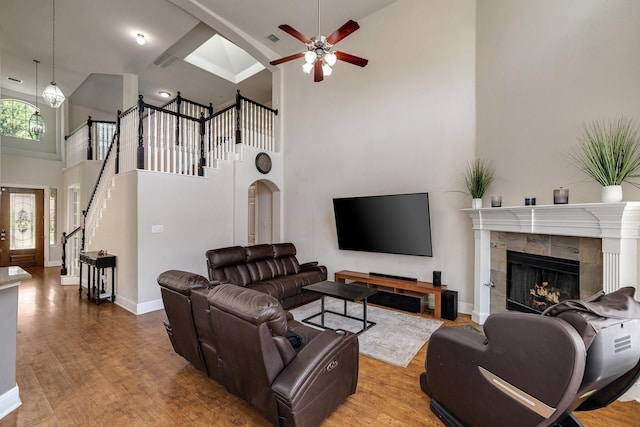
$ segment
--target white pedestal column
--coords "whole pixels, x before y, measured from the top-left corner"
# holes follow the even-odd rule
[[[474,229],[475,243],[475,257],[474,280],[474,308],[472,314],[472,320],[482,325],[490,313],[490,272],[491,268],[490,231]]]

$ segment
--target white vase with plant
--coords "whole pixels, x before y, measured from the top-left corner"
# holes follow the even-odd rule
[[[472,198],[472,209],[478,209],[482,207],[482,198],[490,185],[491,185],[495,178],[495,173],[491,163],[483,159],[475,159],[467,164],[464,174],[464,183],[468,193]]]
[[[638,127],[633,120],[623,117],[614,122],[606,124],[601,121],[595,121],[582,127],[582,133],[579,146],[572,156],[573,162],[577,168],[595,180],[603,186],[601,193],[601,201],[609,203],[622,201],[623,196],[621,184],[626,181],[633,185],[638,186],[632,179],[640,177],[640,138],[638,132]]]

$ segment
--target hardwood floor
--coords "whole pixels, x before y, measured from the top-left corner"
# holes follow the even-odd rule
[[[77,287],[60,285],[59,268],[29,269],[34,278],[21,284],[19,297],[17,380],[23,405],[0,421],[0,426],[174,426],[180,425],[249,426],[268,426],[259,413],[198,371],[174,352],[163,328],[164,310],[136,316],[108,302],[98,306],[78,296]],[[407,368],[399,368],[361,355],[358,389],[322,426],[443,426],[429,410],[429,398],[420,390],[418,376],[424,370],[425,348],[423,348]],[[586,427],[640,426],[640,402],[616,402],[607,408],[578,415]],[[469,316],[459,316],[456,324],[471,323]]]

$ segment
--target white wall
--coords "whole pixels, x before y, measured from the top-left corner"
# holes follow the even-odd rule
[[[502,194],[503,206],[524,205],[524,197],[537,197],[537,204],[553,204],[553,189],[562,186],[570,190],[569,203],[600,201],[600,186],[588,180],[570,164],[568,157],[577,143],[580,125],[593,120],[614,120],[623,115],[636,119],[640,118],[640,51],[637,44],[640,39],[640,2],[625,0],[483,0],[478,2],[477,37],[477,81],[478,155],[494,162],[499,179],[491,188],[485,199],[485,207],[491,194]],[[625,184],[625,200],[640,200],[640,190]]]
[[[86,209],[90,198],[92,194],[103,163],[102,161],[92,160],[94,161],[84,161],[65,170],[64,173],[64,191],[66,196],[69,188],[80,188],[80,206],[82,210]],[[65,228],[69,223],[68,215],[64,223]],[[63,229],[60,231],[73,231],[71,230]]]
[[[233,183],[232,164],[224,163],[219,170],[206,169],[208,177],[188,177],[147,172],[139,172],[140,177],[138,190],[139,214],[138,243],[138,304],[160,299],[160,292],[156,279],[161,272],[171,269],[187,270],[208,277],[205,256],[206,250],[222,246],[230,246],[233,242]],[[164,230],[160,233],[152,233],[153,225],[160,225]]]
[[[459,293],[460,309],[470,312],[473,301],[473,276],[472,232],[468,216],[459,210],[470,203],[463,195],[450,191],[457,189],[464,165],[475,153],[475,1],[417,0],[401,0],[359,22],[361,29],[340,42],[339,49],[371,60],[364,69],[339,61],[332,75],[319,84],[302,72],[298,61],[283,65],[282,94],[276,105],[281,105],[285,168],[284,209],[284,239],[296,243],[300,262],[315,259],[328,266],[330,278],[335,271],[344,269],[381,272],[414,277],[431,282],[432,270],[442,270],[443,282]],[[430,194],[433,258],[345,251],[338,250],[332,203],[333,197],[423,192]]]
[[[87,122],[89,116],[91,116],[92,120],[103,121],[115,121],[117,117],[117,111],[107,112],[75,104],[69,104],[69,133],[76,129]]]
[[[234,245],[248,245],[248,220],[249,216],[248,191],[249,186],[255,182],[262,180],[265,185],[268,183],[272,192],[273,202],[273,220],[271,232],[274,237],[272,243],[280,242],[281,231],[283,217],[280,211],[281,192],[283,187],[284,173],[284,160],[282,153],[269,153],[272,161],[272,170],[267,174],[263,174],[258,171],[255,165],[255,157],[262,151],[245,145],[237,145],[239,161],[234,162],[234,202],[235,206],[234,211],[235,222],[234,229]]]
[[[137,277],[139,269],[137,264],[138,252],[138,203],[137,199],[138,175],[135,171],[114,176],[115,185],[110,192],[110,197],[106,200],[105,207],[94,236],[86,241],[86,251],[92,251],[105,250],[116,256],[116,303],[133,312],[137,313],[138,296],[139,292]]]
[[[137,314],[162,308],[160,290],[157,284],[157,277],[161,272],[171,269],[190,271],[207,277],[205,252],[209,249],[245,243],[247,238],[248,185],[255,180],[252,156],[247,161],[221,162],[217,169],[205,168],[205,177],[185,176],[144,171],[134,171],[116,176],[116,184],[112,190],[95,236],[87,250],[105,249],[117,256],[116,303]],[[243,242],[236,242],[236,234],[241,227],[244,233]],[[153,232],[153,226],[161,226],[162,232]]]

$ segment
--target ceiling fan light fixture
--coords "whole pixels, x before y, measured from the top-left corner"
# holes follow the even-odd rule
[[[331,52],[327,52],[329,53],[325,54],[324,58],[327,64],[332,67],[333,66],[334,66],[337,61],[337,57],[336,57],[335,53]]]
[[[303,72],[310,74],[313,69],[313,63],[308,63],[308,62],[302,65]]]
[[[317,59],[317,56],[314,50],[308,50],[305,54],[304,56],[306,63],[311,64]]]
[[[310,74],[313,69],[314,82],[321,82],[324,76],[329,76],[332,72],[332,68],[338,60],[350,63],[357,66],[363,67],[368,64],[368,60],[343,52],[333,52],[332,49],[337,43],[352,33],[360,28],[357,22],[353,20],[349,20],[328,36],[324,36],[320,35],[310,38],[301,33],[289,25],[285,24],[279,25],[278,28],[300,41],[306,46],[306,51],[299,52],[276,60],[270,61],[270,65],[278,65],[293,60],[304,57],[306,63],[301,67],[305,73]],[[318,0],[318,34],[320,34],[320,0]]]

